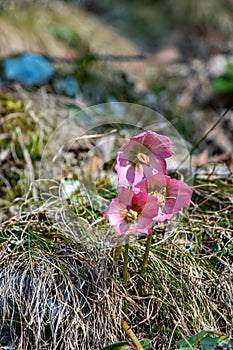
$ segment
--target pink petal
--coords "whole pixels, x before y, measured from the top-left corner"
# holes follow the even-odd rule
[[[177,213],[183,208],[189,206],[191,201],[192,191],[190,187],[188,185],[181,181],[175,179],[171,179],[167,189],[167,194],[168,198],[164,207],[163,210],[164,213],[169,213],[173,214],[173,215]]]
[[[176,214],[183,208],[189,206],[191,201],[192,191],[190,187],[186,184],[179,180],[174,179],[170,179],[170,181],[167,188],[167,198],[165,206],[162,208],[162,212],[160,216],[158,217],[158,221],[161,222],[171,218]]]
[[[154,218],[139,217],[141,218],[138,221],[138,232],[143,233],[147,233],[147,234],[151,233],[152,229],[153,221],[154,223]]]
[[[137,233],[138,227],[137,229],[137,225],[136,223],[130,224],[131,223],[126,223],[126,221],[122,221],[122,222],[119,227],[119,230],[118,235],[126,235],[133,234]]]
[[[117,157],[121,159],[126,159],[132,163],[136,163],[137,161],[137,157],[138,153],[143,153],[147,154],[148,152],[150,155],[151,151],[147,147],[137,141],[136,141],[131,138],[131,139],[124,144],[118,151],[117,153]]]
[[[121,187],[119,192],[118,199],[119,197],[119,202],[125,206],[131,206],[134,195],[134,192],[131,190],[127,188],[123,187]]]
[[[117,163],[116,170],[119,176],[119,186],[125,186],[129,185],[133,186],[144,178],[157,173],[166,173],[166,165],[165,158],[170,157],[174,152],[170,148],[173,144],[169,138],[165,136],[157,134],[151,131],[146,131],[132,138],[117,151]]]
[[[160,159],[156,157],[153,154],[150,158],[150,162],[152,170],[152,174],[151,175],[158,173],[160,173],[165,174],[166,172],[166,167],[167,169],[166,162],[164,159]],[[146,172],[145,173],[146,175]]]
[[[143,192],[138,192],[140,193],[136,193],[133,198],[132,202],[132,206],[138,207],[142,208],[141,212],[143,210],[147,202],[148,198],[148,194]]]
[[[141,191],[151,193],[155,192],[167,187],[169,182],[170,182],[170,177],[166,175],[162,174],[157,174],[150,176],[145,179],[144,179],[135,185],[135,188],[140,190]]]
[[[130,166],[131,166],[129,162],[125,160],[124,162],[118,159],[117,163],[115,167],[115,169],[118,174],[118,183],[119,187],[127,187],[129,185],[129,181],[127,179],[127,173]],[[121,164],[123,163],[123,165]]]
[[[146,131],[130,139],[136,141],[146,146],[151,150],[153,154],[160,158],[167,158],[173,155],[175,153],[169,147],[174,146],[173,142],[167,137],[162,135],[156,134],[155,132],[151,131]]]
[[[138,221],[138,229],[140,232],[150,234],[152,230],[152,227],[154,219],[158,214],[158,209],[159,207],[157,198],[151,195],[141,192],[138,194],[134,196],[139,200],[143,200],[144,204],[143,209],[139,216]],[[145,194],[147,195],[147,198],[145,198]]]
[[[143,167],[141,165],[137,165],[135,166],[131,165],[127,170],[126,177],[127,180],[129,185],[133,186],[138,182],[142,180],[143,176]]]
[[[165,214],[161,212],[161,214],[159,214],[157,220],[159,223],[163,222],[167,220],[170,220],[173,216],[173,214]]]
[[[125,186],[125,187],[129,185],[132,186],[143,178],[143,167],[140,165],[135,165],[130,163],[129,161],[117,158],[117,163],[115,169],[118,174],[118,183],[119,187]]]
[[[141,192],[139,191],[149,193],[148,186],[148,181],[147,181],[150,177],[147,178],[140,181],[136,184],[134,185],[133,190],[136,193]]]
[[[151,221],[145,222],[147,221],[143,221],[143,222],[138,224],[138,228],[137,229],[139,233],[151,234],[152,233],[152,229],[153,221],[149,220]]]
[[[120,225],[121,221],[122,221],[122,217],[121,213],[125,206],[119,202],[119,198],[118,196],[112,200],[110,204],[105,213],[109,220],[111,226],[115,226]]]
[[[154,219],[158,214],[158,202],[157,198],[148,194],[144,192],[135,193],[134,191],[126,188],[121,188],[118,196],[113,199],[108,208],[106,212],[106,216],[108,217],[110,225],[113,227],[117,235],[132,234],[138,232],[150,234],[152,231],[152,227]],[[134,221],[128,223],[124,216],[124,212],[130,209],[138,212],[138,218]]]
[[[191,201],[192,191],[190,187],[186,184],[180,180],[172,179],[169,176],[161,174],[156,174],[145,179],[136,184],[134,190],[136,193],[140,191],[149,193],[158,192],[165,188],[166,189],[165,198],[166,202],[164,206],[160,208],[157,220],[160,222],[170,219],[183,208],[189,206]]]

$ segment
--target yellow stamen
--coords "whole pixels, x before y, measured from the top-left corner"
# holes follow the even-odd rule
[[[138,212],[133,210],[134,209],[129,209],[127,214],[126,218],[125,218],[127,222],[131,222],[135,221],[138,217]]]
[[[139,161],[140,162],[148,166],[150,166],[150,160],[149,156],[143,153],[138,153],[137,158]]]
[[[121,210],[120,214],[123,219],[127,221],[127,223],[130,223],[136,220],[137,220],[139,213],[136,211],[132,209],[129,209],[125,208]]]
[[[124,208],[120,210],[120,216],[124,219],[127,217],[128,213],[128,212],[127,208]]]
[[[166,196],[167,192],[166,194],[166,188],[164,187],[158,191],[154,191],[153,194],[154,195],[158,198],[159,206],[160,207],[161,207],[165,206],[167,197]]]

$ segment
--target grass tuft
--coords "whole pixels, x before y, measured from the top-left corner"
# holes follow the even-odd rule
[[[140,297],[137,290],[139,268],[145,248],[145,239],[142,235],[138,240],[129,242],[128,293],[122,284],[123,262],[123,249],[116,266],[113,259],[114,249],[103,249],[78,243],[76,237],[68,237],[44,211],[33,214],[21,214],[21,218],[10,220],[1,226],[0,252],[1,256],[0,289],[1,321],[0,341],[1,345],[10,344],[18,349],[99,349],[105,345],[121,340],[125,340],[126,335],[121,328],[121,321],[126,320],[138,338],[150,338],[153,346],[157,349],[172,349],[176,341],[184,336],[190,336],[203,329],[213,330],[223,334],[230,334],[232,315],[232,221],[229,213],[232,207],[231,179],[216,179],[210,183],[200,178],[195,180],[193,200],[195,204],[181,216],[167,236],[166,227],[160,227],[154,235],[150,252],[147,273],[143,278],[142,293]],[[96,233],[96,227],[86,219],[85,225],[90,234]],[[98,212],[92,211],[93,219],[97,219]],[[91,213],[83,212],[85,217]],[[124,307],[127,302],[127,314]],[[99,225],[104,225],[100,219]]]

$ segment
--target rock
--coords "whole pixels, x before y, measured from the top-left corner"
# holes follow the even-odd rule
[[[16,58],[8,58],[4,60],[5,78],[8,80],[13,80],[23,84],[29,85],[38,84],[42,83],[49,80],[52,77],[54,70],[53,66],[47,59],[40,55],[31,53],[26,53]]]
[[[217,77],[223,74],[225,70],[225,68],[227,61],[226,56],[221,54],[219,54],[210,58],[210,59],[207,66],[207,70],[208,70],[211,77]]]
[[[79,86],[78,82],[76,78],[71,76],[67,76],[65,77],[56,79],[54,83],[54,86],[57,93],[61,93],[66,95],[70,97],[76,97],[79,91]]]

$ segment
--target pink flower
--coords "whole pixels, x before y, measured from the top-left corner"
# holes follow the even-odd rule
[[[134,190],[136,193],[140,191],[148,193],[155,196],[158,200],[159,204],[159,208],[158,217],[155,219],[159,222],[162,222],[166,220],[170,219],[183,208],[189,206],[192,194],[191,188],[186,184],[179,180],[173,179],[166,175],[160,174],[156,174],[145,179],[140,182],[135,186]]]
[[[137,232],[149,234],[152,233],[152,228],[153,220],[158,214],[158,199],[144,192],[140,192],[136,193],[132,190],[122,187],[117,197],[114,198],[107,209],[106,214],[109,220],[110,224],[114,229],[117,235],[125,235],[137,233]]]
[[[151,131],[145,131],[132,138],[117,151],[117,163],[115,168],[118,174],[118,182],[119,186],[133,186],[144,178],[158,173],[166,173],[166,163],[165,158],[172,156],[174,152],[170,148],[173,144],[169,138]]]

